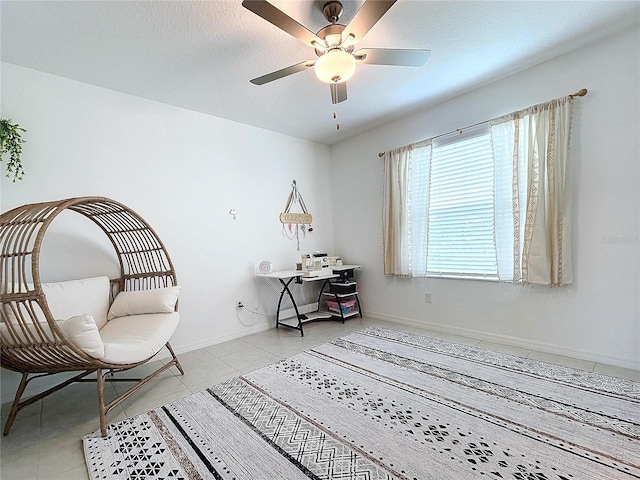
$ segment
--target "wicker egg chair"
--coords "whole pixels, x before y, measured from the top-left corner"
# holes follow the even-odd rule
[[[7,436],[19,410],[74,382],[89,381],[96,382],[99,402],[100,428],[103,437],[107,434],[106,414],[113,408],[170,367],[176,366],[182,375],[183,370],[169,343],[165,345],[173,358],[145,378],[125,379],[111,376],[115,372],[127,370],[145,363],[156,354],[136,363],[120,364],[106,362],[90,356],[68,339],[59,327],[49,308],[41,283],[39,264],[42,243],[49,226],[58,215],[66,210],[78,213],[94,222],[108,237],[117,255],[120,267],[120,278],[111,280],[111,301],[118,292],[156,289],[176,286],[175,271],[167,251],[155,232],[139,215],[121,203],[102,197],[80,197],[56,201],[24,205],[3,213],[0,217],[0,282],[1,318],[4,323],[1,339],[1,367],[23,374],[3,432]],[[20,402],[27,385],[31,380],[64,372],[81,372],[43,392]],[[134,385],[115,399],[105,405],[104,396],[104,381],[134,381]],[[42,312],[46,318],[46,323],[42,321]],[[95,372],[95,377],[84,378]]]

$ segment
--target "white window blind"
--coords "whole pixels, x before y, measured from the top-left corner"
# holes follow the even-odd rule
[[[428,221],[429,191],[428,193],[431,150],[431,146],[427,145],[419,148],[414,148],[411,154],[411,178],[410,197],[409,201],[411,205],[411,228],[410,230],[412,238],[411,245],[411,268],[413,276],[427,276],[427,253]]]
[[[438,138],[432,142],[431,160],[429,170],[427,245],[428,256],[427,269],[429,275],[497,277],[497,266],[494,230],[494,165],[491,141],[490,125],[486,124],[478,127]]]

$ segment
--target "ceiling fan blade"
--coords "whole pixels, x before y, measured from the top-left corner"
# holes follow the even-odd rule
[[[330,85],[332,104],[336,104],[347,100],[347,91],[346,82],[342,82],[338,83],[331,83]]]
[[[398,0],[367,0],[358,11],[343,31],[342,37],[345,41],[351,34],[354,43],[360,41],[367,33],[390,8]]]
[[[315,48],[315,44],[324,45],[324,41],[315,34],[276,7],[265,0],[243,0],[242,5],[246,8],[262,18],[308,45]]]
[[[315,60],[308,60],[297,64],[293,65],[250,80],[250,82],[256,85],[262,85],[281,78],[297,73],[311,67],[315,64]]]
[[[404,49],[391,49],[365,48],[356,52],[354,56],[359,63],[379,65],[404,66],[411,66],[420,67],[424,65],[429,57],[431,52],[430,50]]]

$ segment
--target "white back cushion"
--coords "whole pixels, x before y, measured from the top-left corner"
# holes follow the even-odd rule
[[[76,280],[42,284],[43,291],[53,317],[57,320],[67,319],[79,315],[88,314],[92,316],[98,329],[102,328],[106,324],[109,307],[110,287],[110,280],[105,276]]]

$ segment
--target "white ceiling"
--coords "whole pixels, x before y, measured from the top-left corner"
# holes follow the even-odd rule
[[[639,21],[640,1],[398,1],[356,46],[361,47],[411,48],[430,49],[433,53],[424,68],[361,65],[348,83],[348,100],[336,106],[331,105],[329,86],[317,80],[312,69],[257,87],[248,80],[314,57],[312,49],[242,7],[240,1],[1,1],[1,59],[8,62],[145,98],[331,145],[402,115],[427,106],[581,46]],[[327,25],[320,10],[325,1],[272,0],[273,4],[314,32]],[[347,23],[364,1],[344,0],[345,12],[340,23]],[[337,112],[340,130],[336,130],[333,112]]]

